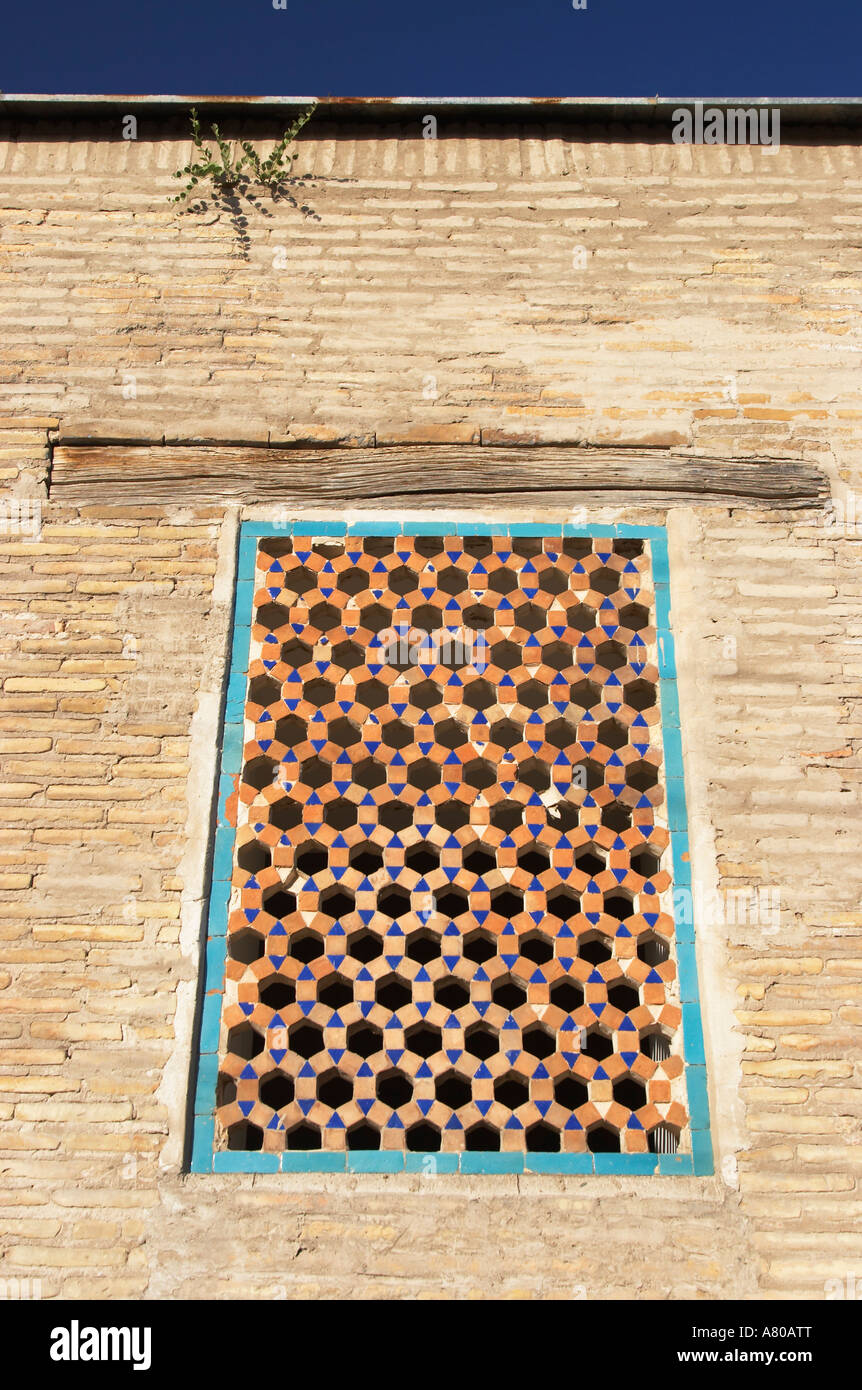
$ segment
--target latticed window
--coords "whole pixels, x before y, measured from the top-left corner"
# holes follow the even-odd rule
[[[193,1167],[199,1170],[257,1169],[492,1171],[705,1172],[711,1165],[691,914],[678,909],[690,888],[663,532],[656,529],[493,528],[342,526],[329,522],[284,529],[247,527],[243,536],[214,869]]]

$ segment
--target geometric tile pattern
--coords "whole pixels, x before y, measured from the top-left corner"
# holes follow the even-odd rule
[[[217,1080],[216,1147],[229,1151],[670,1155],[690,1148],[659,700],[659,661],[650,542],[640,537],[424,535],[262,538],[257,542],[241,767],[233,804],[234,838]]]

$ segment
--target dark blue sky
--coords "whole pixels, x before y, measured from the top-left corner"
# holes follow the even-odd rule
[[[587,10],[574,11],[571,0],[289,0],[285,10],[275,10],[268,0],[7,0],[3,16],[0,90],[7,92],[326,95],[719,96],[859,96],[862,73],[862,9],[857,0],[603,0],[588,0]]]

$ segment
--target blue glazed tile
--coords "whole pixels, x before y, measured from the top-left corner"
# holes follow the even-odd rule
[[[482,523],[470,521],[464,521],[456,523],[456,531],[458,536],[483,536],[488,537],[509,535],[507,524],[503,522]]]
[[[666,630],[658,635],[657,645],[659,674],[662,679],[675,680],[677,676],[675,660],[675,649],[672,634]]]
[[[195,1115],[208,1115],[213,1113],[215,1107],[216,1089],[218,1070],[218,1057],[216,1053],[202,1053],[199,1060],[197,1081],[195,1097]]]
[[[281,1172],[292,1173],[310,1172],[308,1173],[346,1172],[346,1154],[342,1152],[286,1151],[281,1154]]]
[[[680,999],[684,1002],[697,1002],[699,998],[695,951],[678,952]]]
[[[451,532],[452,524],[431,521],[415,520],[405,520],[400,527],[400,533],[406,536],[436,536]],[[486,534],[483,532],[475,532],[479,534]]]
[[[562,528],[562,534],[564,538],[587,538],[591,537],[602,538],[614,538],[617,534],[617,528],[607,525],[589,525],[579,526],[564,524]],[[640,532],[633,532],[632,534],[640,534]]]
[[[701,1065],[689,1064],[686,1074],[690,1120],[692,1130],[708,1130],[710,1126],[708,1097],[705,1066]]]
[[[223,767],[237,768],[242,758],[243,738],[243,729],[239,723],[225,725],[223,740]]]
[[[684,1055],[688,1063],[692,1065],[705,1065],[704,1046],[700,1010],[697,1004],[692,1002],[683,1002],[682,1007],[683,1021]]]
[[[658,1156],[658,1171],[660,1175],[671,1176],[692,1175],[694,1171],[692,1154],[663,1154]]]
[[[212,877],[215,882],[222,882],[229,881],[232,875],[233,845],[233,833],[231,829],[221,825],[216,831],[213,855],[212,872]]]
[[[668,553],[666,541],[662,537],[656,536],[651,539],[652,576],[654,588],[663,585],[668,587],[670,582]]]
[[[215,882],[211,896],[208,920],[208,937],[221,937],[226,936],[229,894],[228,884]]]
[[[194,1120],[193,1133],[193,1144],[190,1171],[194,1173],[208,1173],[212,1172],[214,1130],[214,1121],[212,1115],[197,1115]]]
[[[458,1153],[429,1153],[407,1152],[405,1156],[404,1171],[412,1173],[419,1173],[431,1177],[438,1175],[458,1173],[459,1157]]]
[[[205,975],[206,989],[221,992],[223,987],[226,957],[227,935],[213,938],[207,943],[206,956],[206,971]]]
[[[243,534],[240,539],[237,567],[237,582],[253,582],[255,573],[257,550],[257,541],[255,537]]]
[[[502,1174],[521,1173],[524,1169],[524,1153],[463,1152],[460,1156],[460,1170],[462,1174]]]
[[[657,1155],[652,1154],[597,1153],[593,1155],[596,1175],[639,1176],[655,1173],[657,1164]]]
[[[710,1135],[708,1130],[692,1130],[692,1146],[693,1168],[695,1176],[711,1176],[714,1171],[714,1164],[712,1147]]]
[[[344,521],[321,521],[294,522],[290,528],[294,536],[301,537],[339,537],[347,534],[347,526]]]
[[[213,1172],[218,1173],[270,1173],[279,1171],[279,1154],[273,1153],[230,1151],[218,1151],[213,1156]]]
[[[388,522],[368,520],[352,522],[347,529],[347,534],[351,536],[382,537],[396,536],[402,533],[402,524],[398,522]]]
[[[525,1157],[525,1172],[549,1175],[581,1175],[593,1173],[593,1154],[527,1153]]]
[[[666,679],[661,682],[660,694],[662,725],[666,733],[671,730],[678,730],[680,725],[678,691],[677,681]]]
[[[200,1047],[202,1053],[214,1053],[218,1051],[220,1035],[220,1025],[222,1001],[221,993],[212,992],[205,995],[202,1013]]]
[[[347,1154],[347,1168],[350,1173],[391,1173],[404,1171],[404,1152],[354,1151]]]
[[[560,525],[555,526],[552,524],[542,525],[519,523],[509,524],[505,531],[510,537],[539,538],[547,536],[558,536],[562,534],[562,529]]]

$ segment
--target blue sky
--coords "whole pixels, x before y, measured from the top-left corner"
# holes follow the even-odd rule
[[[856,0],[698,0],[587,0],[587,9],[574,11],[571,0],[368,0],[287,0],[283,11],[268,0],[11,0],[3,16],[0,90],[7,92],[326,95],[719,96],[859,96],[862,70],[862,9]]]

